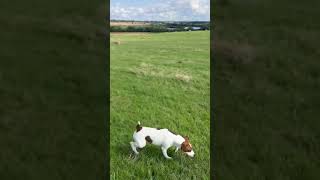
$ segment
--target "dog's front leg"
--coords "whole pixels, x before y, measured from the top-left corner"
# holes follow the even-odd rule
[[[173,159],[167,155],[167,149],[169,148],[161,147],[163,155],[164,155],[166,159]]]
[[[175,152],[176,152],[181,148],[178,147],[176,147]]]

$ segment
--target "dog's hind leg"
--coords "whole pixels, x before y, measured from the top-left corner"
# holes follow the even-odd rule
[[[169,148],[161,147],[163,155],[164,155],[166,159],[173,159],[167,155],[167,149]]]
[[[137,148],[140,148],[141,149],[146,146],[146,140],[137,140],[139,141],[130,142],[130,143],[132,150],[136,153],[134,154],[139,154],[139,151],[138,153]]]
[[[134,142],[130,142],[131,147],[135,154],[139,154],[139,153],[136,148],[137,148],[136,145],[136,143]]]
[[[146,140],[144,139],[142,140],[135,141],[135,145],[137,148],[141,148],[140,149],[145,147],[146,145]]]

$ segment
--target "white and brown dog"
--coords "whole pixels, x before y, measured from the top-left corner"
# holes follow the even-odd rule
[[[196,155],[195,154],[189,141],[189,138],[185,136],[185,137],[176,134],[172,132],[167,129],[163,129],[146,127],[142,127],[139,121],[137,127],[136,125],[136,130],[133,135],[133,142],[130,142],[131,147],[135,154],[139,154],[139,153],[136,148],[141,148],[145,147],[147,143],[153,144],[161,147],[162,152],[165,158],[169,159],[173,159],[172,158],[168,156],[167,151],[170,147],[175,146],[176,148],[175,152],[176,152],[180,149],[190,157],[194,157]]]

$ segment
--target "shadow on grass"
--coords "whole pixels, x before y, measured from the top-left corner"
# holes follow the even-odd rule
[[[168,160],[164,157],[160,148],[160,147],[153,145],[147,145],[143,148],[142,149],[138,149],[139,154],[137,155],[134,154],[129,143],[125,144],[119,144],[116,148],[116,150],[121,157],[125,159],[130,158],[128,159],[136,160],[134,161],[141,159],[148,159],[159,162],[167,162]],[[180,160],[185,159],[184,158],[180,152],[175,153],[173,148],[170,148],[168,151],[168,155],[174,159],[180,161]]]

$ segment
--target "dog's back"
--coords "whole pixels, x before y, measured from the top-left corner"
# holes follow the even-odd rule
[[[153,128],[149,127],[145,127],[141,126],[140,121],[138,121],[138,124],[136,126],[136,132],[135,130],[134,134],[146,134],[144,135],[151,134],[160,134],[167,133],[165,134],[169,133],[173,134],[172,132],[167,129]]]
[[[174,135],[167,129],[163,129],[147,127],[142,127],[140,123],[139,121],[136,127],[136,130],[133,135],[133,139],[136,141],[141,141],[141,139],[144,139],[151,144],[160,145],[164,142],[165,142],[165,139],[169,138],[173,138],[170,136]]]

